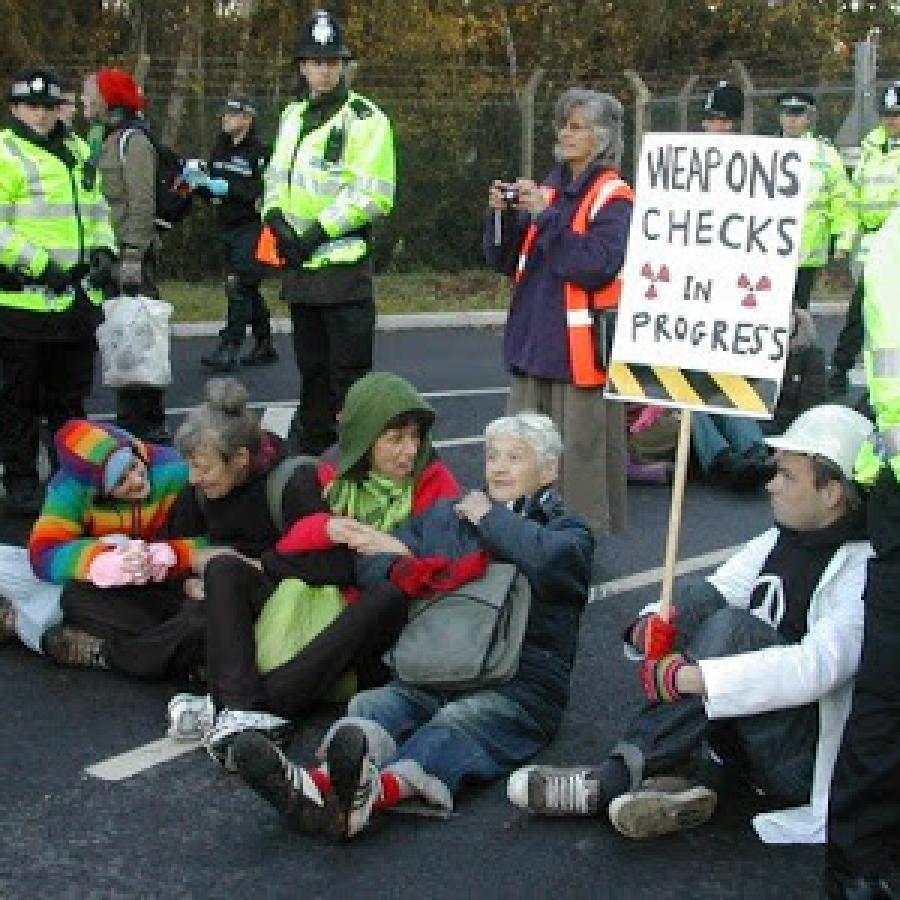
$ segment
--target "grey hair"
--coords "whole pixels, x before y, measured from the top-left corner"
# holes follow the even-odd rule
[[[208,381],[205,389],[206,401],[190,411],[176,433],[175,444],[181,455],[188,459],[199,448],[217,451],[224,459],[230,459],[240,448],[246,447],[253,456],[261,449],[262,431],[259,419],[248,407],[249,394],[244,386],[234,378],[215,378]]]
[[[593,130],[600,148],[597,155],[598,161],[603,165],[619,168],[624,149],[624,109],[620,101],[612,95],[582,88],[570,88],[563,92],[557,100],[554,113],[554,124],[558,132],[566,121],[574,109],[583,109]],[[555,149],[556,157],[559,161],[559,150],[558,145]]]
[[[515,414],[498,418],[492,421],[485,427],[484,436],[486,441],[501,435],[518,437],[526,441],[533,447],[540,463],[559,460],[563,448],[561,436],[555,424],[548,416],[532,411],[521,411]]]

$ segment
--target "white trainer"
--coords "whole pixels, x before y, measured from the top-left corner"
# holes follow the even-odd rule
[[[223,709],[217,715],[210,731],[205,735],[203,743],[211,757],[224,766],[227,771],[233,772],[237,771],[232,751],[232,745],[235,737],[246,731],[258,731],[276,743],[285,742],[293,732],[292,723],[288,720],[270,713],[257,711]]]
[[[167,710],[168,720],[167,736],[177,741],[200,741],[212,729],[215,717],[215,708],[210,695],[197,695],[186,693],[176,694],[169,702]]]

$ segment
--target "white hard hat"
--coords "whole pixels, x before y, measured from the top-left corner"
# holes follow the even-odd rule
[[[873,424],[861,414],[845,406],[833,404],[822,404],[802,413],[781,436],[767,438],[766,443],[771,447],[801,454],[826,458],[837,466],[846,478],[851,479],[855,461],[864,442],[874,430]]]

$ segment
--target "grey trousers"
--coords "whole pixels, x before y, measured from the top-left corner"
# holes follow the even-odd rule
[[[563,449],[560,467],[559,488],[568,508],[586,518],[597,537],[625,529],[626,519],[626,451],[624,403],[603,400],[601,388],[578,388],[573,385],[524,375],[511,374],[510,393],[507,406],[508,414],[529,410],[545,414],[553,420],[562,435]]]
[[[814,703],[746,717],[711,721],[707,718],[701,697],[694,696],[674,703],[647,704],[633,721],[612,754],[623,757],[631,772],[633,788],[645,777],[664,774],[688,774],[717,789],[725,778],[740,779],[763,791],[768,798],[791,805],[809,802],[818,736],[818,706]],[[679,635],[675,647],[693,660],[733,655],[786,643],[774,628],[748,611],[728,606],[715,588],[705,580],[699,578],[680,583],[676,601]],[[712,764],[713,755],[724,763],[724,767]]]

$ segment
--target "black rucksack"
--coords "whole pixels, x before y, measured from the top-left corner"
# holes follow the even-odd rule
[[[157,140],[145,122],[133,121],[124,128],[119,138],[119,159],[124,163],[127,144],[130,137],[136,130],[141,130],[155,149],[157,159],[156,174],[155,223],[158,229],[167,231],[187,216],[192,204],[192,193],[188,190],[184,190],[179,187],[180,177],[186,160],[169,146]]]

